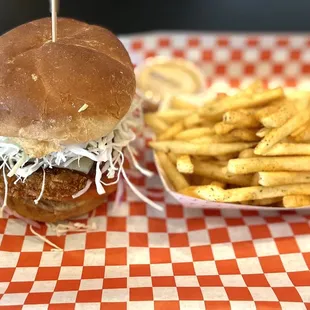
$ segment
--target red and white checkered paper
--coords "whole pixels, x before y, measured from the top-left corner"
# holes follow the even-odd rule
[[[268,210],[223,210],[183,208],[169,195],[165,193],[158,177],[150,179],[136,177],[132,181],[143,190],[147,191],[149,197],[165,207],[162,213],[147,206],[127,189],[121,206],[113,208],[113,197],[104,205],[97,209],[95,218],[84,217],[83,222],[96,222],[99,229],[95,232],[70,233],[60,238],[44,226],[39,232],[64,249],[64,252],[52,252],[50,246],[41,242],[30,231],[29,227],[16,218],[0,219],[0,309],[67,309],[144,310],[257,309],[310,309],[310,212],[306,210],[284,212]],[[283,83],[287,86],[307,87],[310,75],[310,40],[308,36],[246,35],[180,34],[147,34],[125,37],[123,41],[131,54],[133,62],[137,64],[147,56],[162,55],[185,57],[198,63],[207,76],[206,85],[210,90],[223,92],[255,78],[261,78],[272,83]],[[150,169],[155,170],[151,149],[140,153],[140,161]]]

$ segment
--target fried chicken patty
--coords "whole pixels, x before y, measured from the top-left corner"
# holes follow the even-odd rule
[[[70,198],[79,191],[84,188],[88,179],[93,179],[92,174],[87,175],[73,170],[57,168],[50,169],[46,169],[44,194],[43,192],[42,200],[62,201]],[[42,188],[43,174],[42,168],[30,175],[23,183],[21,180],[14,184],[16,177],[14,176],[8,179],[9,186],[8,187],[8,196],[17,199],[32,200],[37,198],[40,194]],[[0,176],[0,191],[3,196],[5,189],[3,176]]]

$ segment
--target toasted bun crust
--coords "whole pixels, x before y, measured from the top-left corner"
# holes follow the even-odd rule
[[[35,204],[33,200],[21,200],[14,198],[9,197],[8,202],[9,207],[16,212],[22,216],[39,222],[58,222],[64,220],[71,219],[82,215],[89,212],[103,204],[106,200],[108,195],[116,191],[117,185],[112,185],[105,188],[106,192],[105,194],[100,196],[93,194],[94,190],[92,190],[92,195],[87,194],[87,193],[76,199],[68,201],[61,202],[57,201],[45,200],[40,200],[38,204]]]
[[[125,115],[129,108],[135,92],[135,78],[132,64],[127,52],[120,41],[108,30],[71,19],[63,18],[58,18],[58,38],[55,44],[51,40],[51,18],[44,18],[20,26],[8,32],[0,37],[0,135],[33,141],[42,141],[50,143],[57,149],[57,145],[62,144],[80,143],[99,138],[109,133]],[[89,105],[87,109],[82,112],[77,111],[85,104]]]

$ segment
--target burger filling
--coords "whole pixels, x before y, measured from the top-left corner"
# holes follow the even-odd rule
[[[132,153],[128,144],[135,139],[134,127],[137,127],[137,117],[135,113],[138,105],[135,103],[127,114],[110,134],[95,141],[91,141],[82,144],[68,145],[62,146],[60,150],[39,158],[29,158],[22,147],[12,139],[5,137],[0,137],[0,152],[2,175],[0,179],[0,190],[4,195],[4,201],[2,209],[6,208],[8,196],[15,198],[32,199],[37,203],[43,198],[48,200],[61,201],[69,198],[74,199],[86,193],[94,183],[97,192],[100,196],[105,193],[104,187],[117,183],[123,170],[124,158],[123,152],[126,147],[132,156]]]

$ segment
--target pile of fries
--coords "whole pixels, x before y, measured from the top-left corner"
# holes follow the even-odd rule
[[[191,103],[180,96],[176,96],[170,99],[169,110],[145,114],[145,122],[156,132],[156,141],[150,142],[150,146],[155,150],[157,158],[168,179],[176,191],[185,195],[210,201],[218,202],[237,203],[249,205],[270,206],[292,208],[310,205],[310,93],[298,91],[286,95],[282,87],[271,89],[264,88],[261,82],[257,81],[244,90],[240,90],[233,96],[219,95],[213,101],[204,102],[199,106]]]

